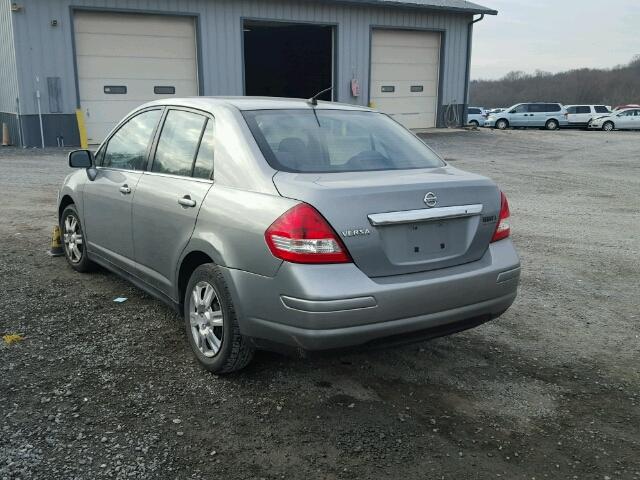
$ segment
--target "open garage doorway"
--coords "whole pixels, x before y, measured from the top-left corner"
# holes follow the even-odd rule
[[[303,98],[309,98],[321,91],[334,85],[334,27],[321,25],[259,22],[255,21],[245,21],[243,30],[244,40],[244,70],[245,94],[251,96],[265,96]],[[332,100],[336,95],[335,90],[318,97],[322,100]]]

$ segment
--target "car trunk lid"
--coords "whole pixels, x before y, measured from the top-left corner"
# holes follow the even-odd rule
[[[281,195],[311,204],[324,216],[344,242],[356,265],[368,276],[375,277],[413,273],[449,267],[478,260],[486,251],[496,226],[500,208],[500,193],[495,184],[488,179],[448,167],[425,169],[327,173],[300,173],[278,172],[274,177],[274,183]]]

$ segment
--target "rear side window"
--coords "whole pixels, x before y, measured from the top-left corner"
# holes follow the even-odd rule
[[[559,104],[544,104],[545,111],[548,112],[560,112],[562,108],[561,107]],[[590,112],[585,112],[588,113]]]
[[[242,111],[242,113],[264,156],[274,169],[292,172],[313,173],[431,168],[443,166],[442,160],[420,140],[387,116],[375,112],[319,109],[315,110],[309,109]]]
[[[150,110],[142,113],[127,121],[109,140],[104,156],[102,165],[105,167],[118,168],[132,170],[144,170],[147,162],[147,153],[154,131],[161,116],[161,110]]]
[[[591,113],[591,108],[588,106],[577,106],[576,108],[576,112],[574,113],[581,114],[587,114]]]
[[[193,177],[206,179],[210,179],[213,172],[214,164],[214,123],[212,119],[209,119],[201,140],[200,146],[197,155],[193,171]]]
[[[193,163],[195,158],[202,133],[207,117],[189,112],[177,110],[170,110],[167,115],[161,132],[152,167],[153,172],[185,176],[191,176]]]
[[[476,108],[469,108],[468,111],[469,114],[481,114],[481,110]]]
[[[598,113],[608,113],[610,112],[608,108],[605,106],[595,106],[595,112]]]

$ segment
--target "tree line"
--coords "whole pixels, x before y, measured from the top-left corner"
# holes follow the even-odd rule
[[[622,104],[640,103],[640,55],[636,55],[630,63],[609,69],[577,69],[554,74],[549,72],[540,71],[530,74],[520,71],[512,71],[499,80],[473,80],[470,84],[470,105],[486,107],[508,107],[516,103],[530,101],[560,102],[566,105],[577,104],[601,104],[614,106]]]

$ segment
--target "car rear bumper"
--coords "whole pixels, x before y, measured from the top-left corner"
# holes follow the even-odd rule
[[[520,271],[519,259],[511,241],[507,239],[492,244],[480,260],[463,265],[427,272],[370,279],[353,264],[325,265],[305,265],[284,263],[275,277],[265,277],[237,270],[226,269],[225,274],[236,306],[242,334],[253,338],[257,345],[276,344],[307,350],[320,350],[350,347],[389,337],[451,327],[452,332],[463,329],[466,321],[481,323],[499,316],[512,304],[516,297]]]

